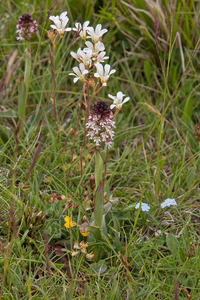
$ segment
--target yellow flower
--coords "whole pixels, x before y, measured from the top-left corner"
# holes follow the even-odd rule
[[[67,228],[70,228],[76,226],[77,224],[76,223],[72,221],[72,215],[71,217],[67,216],[66,216],[64,220],[65,220],[66,223],[63,225]]]
[[[88,236],[89,233],[87,232],[81,232],[80,230],[80,233],[84,236]]]

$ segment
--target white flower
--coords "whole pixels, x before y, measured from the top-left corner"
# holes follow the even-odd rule
[[[91,56],[92,58],[92,50],[88,49],[87,49],[84,51],[80,50],[82,49],[80,47],[77,51],[77,53],[73,52],[70,52],[70,53],[72,56],[73,57],[79,62],[84,64],[85,68],[90,68],[92,63]]]
[[[90,259],[91,260],[92,260],[94,256],[93,251],[89,253],[86,255],[86,258]]]
[[[74,84],[75,83],[79,80],[83,82],[84,80],[85,82],[85,74],[89,73],[87,72],[89,71],[85,69],[85,67],[83,63],[80,63],[79,65],[79,69],[78,67],[74,67],[73,69],[74,73],[72,73],[68,74],[76,77],[73,80]]]
[[[90,50],[92,50],[92,55],[95,59],[98,56],[99,52],[104,50],[105,48],[104,44],[103,43],[99,41],[95,44],[92,44],[92,43],[88,41],[86,42],[85,43],[88,48],[84,48],[83,51],[87,51],[89,47]]]
[[[101,51],[103,52],[100,52],[96,58],[96,62],[102,63],[102,61],[103,63],[105,59],[109,59],[109,56],[105,56],[106,52],[105,51]],[[95,59],[94,57],[93,59]]]
[[[150,207],[147,203],[143,203],[142,201],[141,206],[141,211],[145,212],[149,212],[150,208]],[[135,209],[138,209],[140,205],[140,202],[138,202],[135,207]]]
[[[94,75],[95,77],[100,78],[102,85],[102,86],[106,86],[107,85],[107,81],[110,75],[116,72],[116,70],[115,69],[111,70],[110,69],[110,65],[108,64],[105,65],[103,70],[103,65],[97,62],[95,65],[97,69],[97,71]]]
[[[75,59],[80,63],[82,62],[82,52],[83,52],[80,47],[77,51],[77,53],[76,53],[72,51],[70,52],[71,56]]]
[[[58,31],[59,35],[63,35],[65,31],[71,31],[71,28],[65,28],[65,27],[67,24],[69,20],[69,18],[65,15],[67,15],[67,11],[64,12],[60,14],[62,15],[58,16],[50,16],[49,19],[53,21],[55,25],[50,25],[52,28]]]
[[[176,199],[172,199],[168,198],[162,203],[161,202],[161,206],[162,208],[169,207],[172,205],[172,206],[176,206],[177,204],[175,200]]]
[[[86,34],[88,27],[88,26],[90,22],[91,21],[87,21],[83,23],[83,25],[80,24],[82,23],[75,23],[75,27],[77,27],[72,29],[75,31],[80,31],[79,36],[82,38],[80,39],[86,40]]]
[[[87,31],[89,35],[89,36],[86,37],[88,38],[92,38],[92,42],[95,43],[97,43],[102,35],[108,31],[107,29],[102,29],[101,30],[102,26],[101,24],[98,24],[95,29],[95,31],[93,27],[89,27],[88,26]]]
[[[114,100],[113,104],[110,107],[110,109],[113,109],[115,106],[117,110],[121,110],[123,104],[131,99],[129,98],[131,97],[126,97],[123,101],[123,97],[126,95],[124,94],[120,91],[119,91],[116,96],[111,96],[113,95],[108,94],[109,97]]]
[[[74,245],[74,249],[80,249],[80,248],[77,242],[75,242]]]

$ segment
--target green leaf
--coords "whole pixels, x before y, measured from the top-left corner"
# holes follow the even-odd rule
[[[149,85],[151,82],[151,75],[152,77],[151,73],[152,69],[151,71],[151,66],[149,61],[147,60],[145,60],[144,65],[144,69],[145,75],[147,79]]]
[[[88,223],[84,223],[80,226],[80,231],[85,232],[89,232],[93,234],[94,238],[97,240],[101,239],[101,235],[99,227],[90,225],[86,224]],[[81,229],[83,229],[84,227],[84,230],[82,231]]]
[[[28,88],[31,74],[31,51],[32,50],[28,49],[27,48],[26,53],[25,65],[24,80],[26,88],[26,93],[28,92]]]
[[[102,260],[100,261],[96,264],[93,265],[88,269],[90,273],[91,272],[92,274],[96,274],[99,275],[103,273],[107,270],[107,266],[105,262],[106,261],[102,261]]]
[[[101,228],[102,224],[103,212],[104,196],[104,182],[102,181],[100,185],[98,187],[96,191],[95,198],[94,216],[95,220],[95,225],[100,227],[98,228]]]
[[[23,79],[19,82],[18,89],[18,115],[21,121],[22,119],[23,121],[25,111],[26,95],[25,88],[26,90],[25,84],[23,80]]]
[[[193,183],[197,175],[196,176],[196,171],[194,167],[190,169],[187,173],[187,181],[189,186],[191,186]]]
[[[193,111],[193,98],[188,97],[188,99],[187,99],[184,111],[183,120],[186,124],[187,125],[189,126],[190,125]]]
[[[0,140],[5,144],[9,139],[9,137],[6,130],[1,126],[0,127]]]
[[[15,111],[11,109],[6,109],[8,110],[2,111],[0,113],[0,117],[9,118],[17,118],[18,116],[16,112]]]
[[[175,235],[169,234],[168,234],[166,238],[167,245],[170,251],[171,252],[174,259],[178,257],[179,255],[179,249],[178,249],[179,247],[178,246],[179,244],[177,240],[174,236]]]
[[[95,181],[96,187],[98,187],[102,181],[103,175],[103,159],[101,155],[97,149],[95,157]]]

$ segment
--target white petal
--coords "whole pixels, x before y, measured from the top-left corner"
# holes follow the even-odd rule
[[[110,109],[112,109],[117,105],[114,104],[113,103],[110,107]]]
[[[87,30],[88,34],[93,35],[94,33],[94,28],[92,27],[88,27]]]
[[[57,30],[57,27],[54,25],[50,25],[50,27]]]
[[[114,69],[110,71],[109,75],[110,75],[116,72],[116,70]]]
[[[111,95],[112,94],[108,94],[108,98],[109,96],[113,101],[114,99],[115,101],[116,97]]]
[[[106,64],[104,68],[105,70],[105,75],[106,77],[109,73],[110,69],[110,65],[108,64]]]
[[[82,73],[82,75],[84,75],[88,73],[89,71],[88,70],[84,70]]]
[[[122,103],[123,97],[124,96],[125,96],[120,90],[117,94],[117,99],[121,101]]]
[[[75,77],[73,80],[74,84],[75,83],[80,79],[77,77]]]
[[[100,33],[100,37],[101,36],[109,30],[105,29],[102,29]]]
[[[97,71],[102,78],[103,74],[103,65],[97,62],[95,65],[97,69]]]
[[[85,67],[83,63],[81,63],[80,62],[79,67],[81,71],[82,74],[85,69]]]
[[[54,20],[57,18],[54,16],[51,16],[48,18],[54,22]]]
[[[67,14],[67,11],[66,11],[62,13],[61,12],[60,18],[61,20],[65,18]]]
[[[73,70],[77,75],[80,74],[80,71],[78,67],[74,67]]]
[[[123,101],[122,104],[123,104],[130,100],[130,97],[126,97]]]
[[[98,73],[94,73],[94,77],[99,78],[100,78],[100,75]]]
[[[67,24],[69,20],[69,18],[67,16],[64,20],[63,18],[62,24],[62,28],[64,28]]]
[[[82,28],[83,26],[83,30],[84,29],[89,25],[90,21],[85,21],[83,24]]]
[[[93,50],[93,44],[91,42],[87,41],[86,43],[85,41],[86,46],[90,49]]]
[[[100,33],[102,26],[101,24],[98,24],[95,29],[95,33],[97,34]]]
[[[72,51],[71,53],[70,51],[70,54],[73,58],[77,59],[77,54],[76,53]]]

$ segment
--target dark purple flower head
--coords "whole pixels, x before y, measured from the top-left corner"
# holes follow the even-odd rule
[[[19,19],[18,23],[17,24],[17,29],[16,33],[19,33],[19,37],[17,37],[17,40],[21,40],[26,39],[28,41],[30,41],[32,38],[33,33],[36,33],[38,29],[38,28],[37,24],[35,20],[31,19],[31,16],[28,14],[23,14]]]
[[[111,112],[106,102],[104,101],[98,101],[96,105],[95,104],[93,108],[91,114],[88,119],[88,123],[86,125],[87,129],[88,127],[88,132],[87,136],[88,136],[97,144],[95,145],[102,147],[104,143],[110,147],[113,139],[114,133],[113,128],[115,127],[115,123],[112,116],[111,117]]]
[[[93,107],[91,115],[94,114],[95,116],[95,114],[100,118],[102,118],[110,116],[110,109],[108,109],[108,104],[104,101],[100,101],[102,100],[98,101],[96,105],[93,106],[95,107]]]

